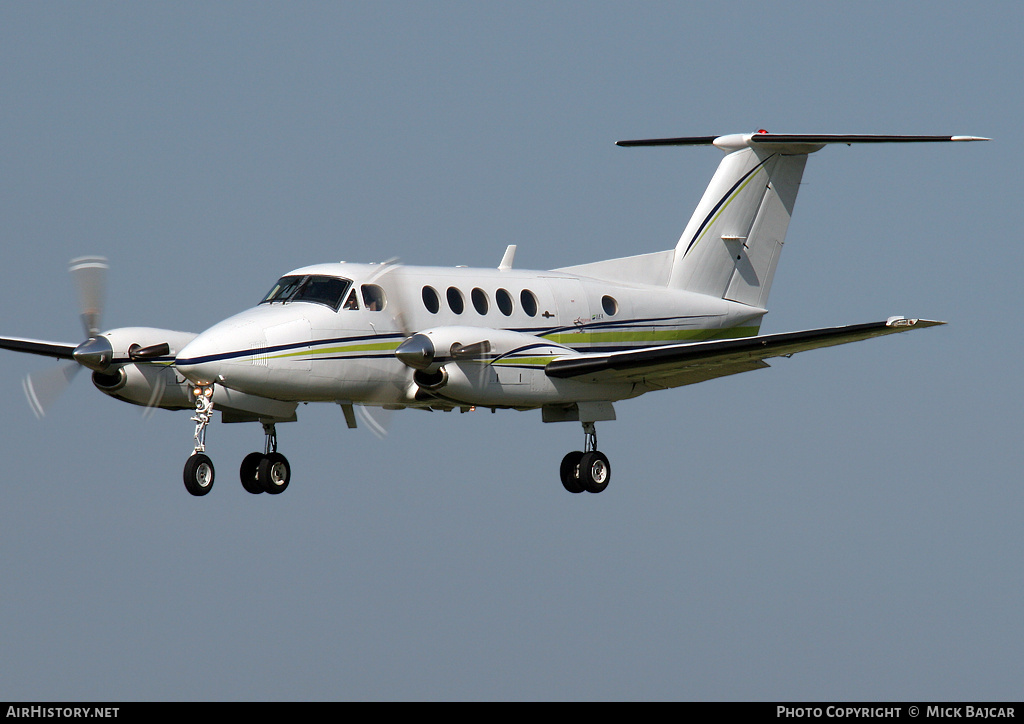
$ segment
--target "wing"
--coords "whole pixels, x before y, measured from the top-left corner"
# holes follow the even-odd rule
[[[765,359],[887,335],[942,324],[944,322],[894,317],[886,321],[727,340],[680,344],[601,354],[584,354],[559,358],[549,363],[544,370],[548,376],[601,383],[629,381],[645,384],[653,388],[664,388],[680,386],[769,366]]]
[[[30,339],[9,337],[0,337],[0,349],[6,349],[21,352],[64,359],[73,359],[73,354],[76,344],[61,343]]]

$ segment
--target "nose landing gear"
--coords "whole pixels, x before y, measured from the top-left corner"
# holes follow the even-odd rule
[[[594,422],[583,422],[585,437],[584,451],[572,451],[563,458],[560,468],[560,477],[564,488],[571,493],[579,493],[584,492],[599,493],[606,489],[610,481],[611,471],[607,456],[597,450],[596,428]]]
[[[197,423],[194,435],[195,445],[193,453],[186,462],[183,472],[184,484],[189,493],[195,496],[203,496],[211,491],[214,481],[215,473],[212,461],[205,453],[206,428],[210,421],[213,411],[213,386],[198,386],[192,389],[195,400],[196,414],[191,419]]]

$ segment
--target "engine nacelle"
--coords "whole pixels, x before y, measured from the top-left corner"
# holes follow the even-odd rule
[[[129,364],[114,368],[108,372],[93,372],[92,380],[95,387],[106,394],[122,401],[146,407],[158,407],[164,409],[191,409],[194,405],[190,392],[190,383],[176,373],[172,367],[152,364],[141,365]]]
[[[89,338],[74,349],[72,356],[79,364],[107,376],[113,375],[113,370],[120,365],[136,362],[173,362],[178,351],[195,338],[196,334],[155,328],[139,327],[113,329]]]
[[[151,355],[147,361],[172,361],[179,351],[198,335],[193,333],[146,327],[124,327],[110,330],[102,333],[99,338],[105,339],[110,345],[113,365],[136,361],[134,356],[138,350],[152,349],[161,345],[167,344],[167,351],[157,355]]]

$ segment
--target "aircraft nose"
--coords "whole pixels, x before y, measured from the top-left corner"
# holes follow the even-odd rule
[[[204,332],[191,341],[178,353],[175,364],[176,369],[189,380],[197,384],[203,385],[216,382],[220,374],[223,355],[223,350],[219,349],[214,335]]]
[[[267,349],[267,323],[268,311],[280,314],[280,310],[269,310],[259,308],[241,313],[216,324],[198,335],[178,353],[175,364],[180,373],[193,382],[202,385],[216,383],[241,391],[251,391],[257,395],[267,376],[268,366],[253,359],[254,350]],[[271,325],[270,330],[276,329]]]
[[[263,306],[241,313],[216,324],[196,337],[178,353],[175,364],[180,373],[196,384],[218,384],[242,392],[257,394],[266,393],[268,381],[287,387],[294,377],[300,386],[308,377],[310,363],[306,351],[310,347],[311,334],[309,321],[286,308]],[[279,354],[275,364],[268,363],[267,353],[272,350]]]

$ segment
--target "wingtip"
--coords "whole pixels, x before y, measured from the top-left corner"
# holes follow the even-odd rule
[[[886,326],[891,327],[917,327],[921,328],[926,327],[942,325],[947,323],[943,321],[920,319],[908,318],[901,316],[894,316],[886,319]]]

